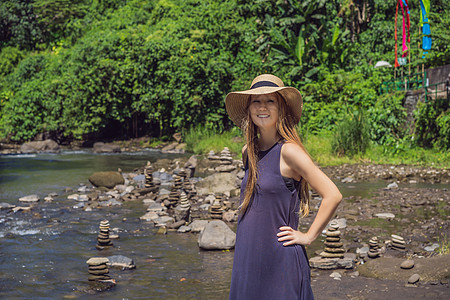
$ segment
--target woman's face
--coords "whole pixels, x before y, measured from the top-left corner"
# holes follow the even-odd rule
[[[272,127],[275,127],[279,117],[279,95],[275,91],[275,93],[259,95],[252,95],[250,99],[250,103],[249,108],[251,118],[254,124],[259,128],[264,129]]]

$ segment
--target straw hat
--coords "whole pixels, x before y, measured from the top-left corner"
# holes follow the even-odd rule
[[[250,89],[243,91],[232,92],[227,95],[225,100],[227,112],[230,118],[237,126],[242,128],[243,120],[247,118],[247,106],[250,95],[256,95],[267,94],[277,92],[284,98],[289,109],[287,114],[292,117],[295,123],[299,123],[301,115],[303,103],[301,94],[296,88],[290,87],[285,87],[281,79],[276,76],[269,74],[262,74],[255,78],[252,83]]]

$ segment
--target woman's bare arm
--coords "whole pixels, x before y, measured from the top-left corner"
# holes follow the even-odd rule
[[[317,167],[306,152],[299,145],[292,143],[285,143],[282,148],[280,166],[282,173],[286,173],[297,179],[302,178],[307,181],[314,190],[323,198],[318,212],[312,224],[307,232],[303,233],[293,229],[288,226],[284,226],[280,227],[280,231],[277,235],[280,242],[286,241],[283,245],[287,246],[294,244],[299,244],[308,245],[316,239],[332,217],[337,207],[341,201],[342,196],[335,184]]]

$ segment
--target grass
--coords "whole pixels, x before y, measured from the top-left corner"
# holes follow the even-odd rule
[[[430,166],[440,168],[450,168],[450,151],[441,151],[434,149],[425,149],[415,146],[411,147],[406,145],[385,146],[372,144],[364,154],[359,153],[353,156],[339,156],[333,153],[331,145],[333,137],[331,132],[325,132],[318,135],[309,134],[303,135],[303,141],[306,148],[313,159],[321,166],[330,166],[346,164],[382,164],[403,165]],[[197,154],[206,154],[211,150],[219,153],[224,147],[228,147],[232,153],[236,158],[240,158],[242,147],[245,143],[240,130],[236,129],[219,133],[202,128],[191,129],[184,137],[184,140],[187,144],[187,150]]]

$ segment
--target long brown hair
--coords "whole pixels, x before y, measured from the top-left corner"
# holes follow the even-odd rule
[[[257,126],[253,122],[250,115],[249,107],[251,100],[251,96],[249,96],[247,107],[247,118],[243,120],[243,130],[246,136],[247,146],[248,177],[245,190],[244,199],[240,207],[240,212],[243,216],[249,206],[256,187],[256,183],[258,175],[257,165],[258,161],[258,153],[259,151]],[[276,124],[277,132],[281,138],[288,142],[294,143],[298,145],[307,153],[295,128],[295,124],[292,117],[288,113],[288,107],[283,97],[277,92],[279,113],[278,120]],[[310,200],[309,189],[309,185],[302,177],[299,192],[300,204],[299,217],[306,217],[309,213],[309,206]]]

